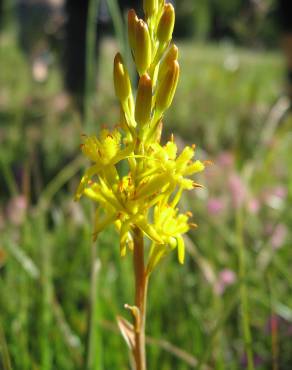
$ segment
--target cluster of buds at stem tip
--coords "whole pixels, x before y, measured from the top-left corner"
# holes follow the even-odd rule
[[[131,9],[128,13],[128,34],[129,42],[137,71],[140,76],[136,99],[136,103],[134,109],[129,111],[127,107],[128,97],[131,104],[133,101],[130,80],[126,69],[121,58],[120,54],[117,54],[114,65],[114,79],[116,94],[122,105],[128,112],[135,125],[142,127],[151,122],[151,117],[159,118],[170,105],[173,99],[179,78],[178,49],[174,44],[169,45],[171,40],[174,27],[175,17],[174,7],[170,4],[165,4],[164,0],[143,0],[143,7],[145,15],[145,20],[139,19],[134,9]]]
[[[158,0],[144,0],[143,3],[143,8],[146,18],[149,18],[156,14],[156,13],[158,9]]]

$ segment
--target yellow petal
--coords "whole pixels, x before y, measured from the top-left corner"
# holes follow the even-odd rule
[[[178,259],[181,264],[185,263],[184,262],[185,256],[185,246],[184,241],[182,237],[183,236],[178,236],[177,239],[177,243]]]
[[[190,165],[184,170],[184,175],[189,175],[203,171],[205,168],[205,166],[201,161],[197,160],[192,164]]]

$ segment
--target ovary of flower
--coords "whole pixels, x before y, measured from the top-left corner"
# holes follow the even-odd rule
[[[151,146],[152,155],[149,155],[148,166],[144,173],[136,192],[136,196],[139,197],[148,196],[158,191],[158,189],[165,191],[169,190],[174,191],[177,186],[183,189],[187,189],[189,190],[199,185],[192,180],[185,177],[201,171],[204,169],[204,164],[199,161],[192,162],[192,159],[195,153],[193,148],[187,146],[177,158],[177,146],[173,141],[169,141],[165,146],[161,146],[160,144],[156,143]]]

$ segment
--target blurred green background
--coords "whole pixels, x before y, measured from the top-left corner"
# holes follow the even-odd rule
[[[283,93],[285,65],[281,52],[277,48],[279,37],[273,1],[184,1],[176,2],[177,20],[176,36],[180,54],[181,77],[174,102],[164,119],[165,139],[173,132],[179,147],[194,143],[198,146],[197,157],[213,161],[199,180],[206,187],[192,192],[182,200],[182,209],[192,210],[198,228],[186,236],[187,254],[185,265],[180,266],[173,252],[153,275],[150,282],[147,326],[148,342],[147,349],[149,370],[228,369],[247,369],[243,324],[245,313],[249,316],[254,365],[257,370],[287,370],[292,368],[292,285],[291,265],[292,135],[289,102]],[[85,109],[80,108],[80,94],[70,94],[64,87],[64,25],[67,19],[61,4],[53,16],[34,8],[37,24],[31,23],[32,12],[22,25],[17,3],[6,0],[1,3],[0,68],[0,368],[6,370],[88,369],[88,339],[91,327],[94,370],[130,369],[129,358],[126,346],[118,332],[115,319],[118,314],[128,315],[122,305],[133,302],[133,274],[130,254],[122,260],[119,255],[118,239],[113,228],[103,232],[97,241],[97,258],[92,245],[92,209],[88,201],[74,202],[73,196],[86,163],[80,155],[79,148],[82,133],[97,133],[102,125],[114,126],[119,121],[119,108],[112,84],[112,62],[117,49],[128,50],[124,41],[123,12],[119,13],[117,2],[109,1],[110,12],[100,10],[99,47],[97,51],[87,38],[88,58],[98,53],[98,66],[94,70],[94,59],[88,61]],[[92,288],[92,269],[97,266],[96,286]],[[95,298],[94,312],[88,325],[89,310]],[[29,45],[21,43],[26,29]],[[56,28],[45,28],[51,19]]]

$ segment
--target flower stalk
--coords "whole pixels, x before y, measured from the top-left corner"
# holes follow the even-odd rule
[[[96,204],[94,228],[94,239],[110,224],[114,224],[120,237],[120,253],[122,258],[131,252],[133,256],[135,291],[135,306],[126,305],[133,315],[133,325],[123,318],[118,321],[121,332],[133,354],[137,370],[146,370],[145,337],[146,307],[148,281],[151,273],[163,258],[173,250],[177,251],[178,261],[182,264],[186,255],[183,234],[196,225],[190,221],[193,215],[189,212],[181,213],[178,205],[183,192],[200,186],[189,177],[205,169],[205,163],[193,159],[195,152],[195,146],[187,146],[179,153],[173,136],[162,146],[161,141],[164,114],[173,101],[179,78],[180,70],[178,59],[178,49],[171,41],[174,26],[175,14],[173,6],[163,0],[143,0],[145,18],[140,20],[133,9],[128,12],[128,36],[136,69],[140,77],[137,93],[133,89],[127,68],[119,52],[115,57],[113,70],[115,91],[121,107],[121,116],[119,125],[113,131],[105,127],[98,136],[85,136],[81,149],[84,154],[92,163],[85,173],[81,180],[75,196],[76,200],[85,195]],[[121,164],[129,170],[126,174],[120,172]],[[144,244],[146,238],[151,243]]]
[[[135,304],[138,309],[138,315],[136,318],[134,327],[135,333],[135,342],[133,350],[133,355],[135,360],[136,366],[136,370],[146,370],[146,362],[145,339],[146,308],[147,298],[148,278],[148,274],[146,274],[144,260],[144,240],[142,232],[137,228],[134,232],[134,244],[133,259],[135,278]]]

